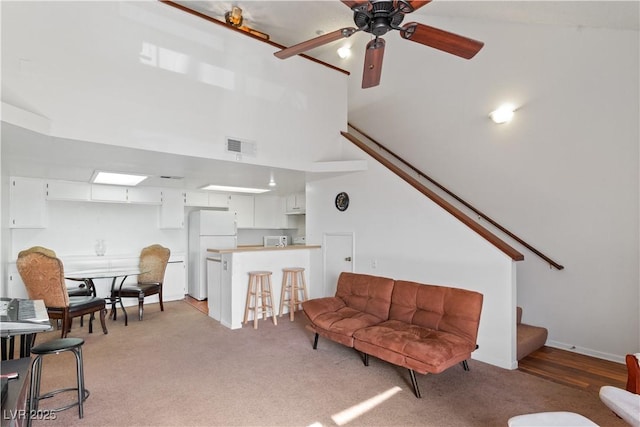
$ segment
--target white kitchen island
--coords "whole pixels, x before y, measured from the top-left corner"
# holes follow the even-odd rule
[[[208,249],[208,296],[209,316],[220,321],[222,325],[232,329],[241,329],[244,314],[250,271],[272,271],[272,295],[274,310],[280,316],[278,311],[282,286],[283,268],[298,267],[305,268],[305,277],[308,289],[313,285],[309,283],[311,250],[319,249],[321,245],[294,245],[282,247],[244,246],[233,249],[220,249],[212,248]],[[288,308],[284,307],[284,313],[288,313]]]

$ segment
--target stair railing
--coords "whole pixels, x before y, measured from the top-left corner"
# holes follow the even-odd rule
[[[343,136],[362,149],[406,181],[449,212],[512,258],[517,261],[525,259],[523,255],[474,221],[437,194],[426,187],[392,162],[366,144],[347,132],[340,132]],[[348,126],[363,136],[414,172],[420,177],[426,180],[497,229],[542,259],[549,263],[550,267],[562,270],[564,266],[553,260],[531,245],[461,198],[405,160],[401,157],[349,122]]]

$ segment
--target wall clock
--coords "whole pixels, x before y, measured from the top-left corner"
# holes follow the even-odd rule
[[[346,211],[349,205],[349,197],[347,193],[345,192],[341,192],[339,193],[338,193],[335,199],[335,204],[336,208],[340,211]]]

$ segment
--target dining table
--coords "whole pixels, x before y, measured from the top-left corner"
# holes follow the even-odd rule
[[[125,320],[125,326],[128,326],[128,317],[122,301],[119,295],[119,291],[127,278],[131,276],[139,275],[148,272],[136,267],[131,268],[114,268],[98,269],[82,270],[69,272],[65,272],[65,279],[73,281],[81,281],[86,288],[88,293],[97,297],[96,287],[94,281],[100,279],[111,279],[110,294],[104,298],[107,303],[111,305],[110,317],[116,320],[117,315],[116,304],[120,304]],[[119,287],[115,287],[119,281]]]

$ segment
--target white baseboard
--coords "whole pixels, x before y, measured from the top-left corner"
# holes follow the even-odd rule
[[[619,355],[602,352],[587,348],[577,346],[570,344],[563,343],[551,340],[549,340],[544,344],[547,346],[577,353],[593,357],[615,362],[625,364],[625,355]]]

